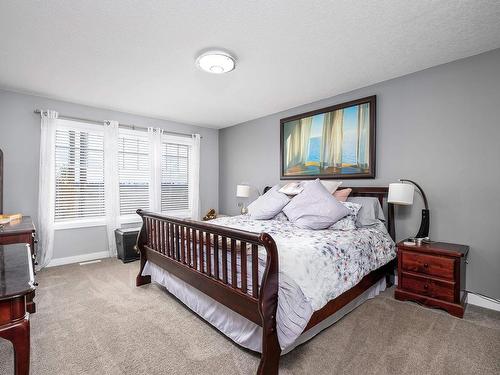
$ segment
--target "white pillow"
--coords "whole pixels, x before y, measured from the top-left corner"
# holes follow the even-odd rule
[[[323,186],[319,179],[307,182],[303,184],[304,190],[292,199],[289,204],[284,207],[283,211],[291,222],[301,228],[316,229],[323,229],[327,228],[350,213],[349,209],[335,199],[331,193]]]
[[[330,194],[332,194],[342,185],[342,181],[324,180],[320,180],[320,181],[324,187],[328,190]]]
[[[261,220],[265,220],[270,219],[274,217],[290,202],[290,198],[286,195],[278,191],[280,187],[276,185],[254,201],[248,206],[248,212],[250,216],[254,219]]]
[[[298,194],[303,191],[303,186],[302,188],[301,182],[290,182],[285,185],[279,189],[279,193],[280,192],[284,194],[294,196]]]

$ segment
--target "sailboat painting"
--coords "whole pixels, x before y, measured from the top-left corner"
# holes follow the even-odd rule
[[[375,142],[376,96],[361,99],[298,115],[280,120],[281,134],[281,179],[300,179],[327,178],[335,179],[358,178],[375,178]]]

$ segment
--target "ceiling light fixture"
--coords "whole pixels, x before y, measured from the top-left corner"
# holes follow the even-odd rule
[[[221,74],[229,72],[235,69],[236,64],[235,62],[235,58],[226,52],[215,50],[216,51],[208,51],[200,55],[196,60],[196,65],[201,69],[209,73],[217,74]]]

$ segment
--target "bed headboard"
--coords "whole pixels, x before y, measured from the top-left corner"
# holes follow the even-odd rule
[[[384,203],[387,199],[388,193],[388,187],[352,187],[342,186],[341,189],[348,188],[352,189],[350,196],[356,196],[373,197],[377,198],[380,202],[381,206],[384,207]],[[394,209],[394,205],[387,202],[387,228],[390,235],[395,242],[395,232]],[[264,194],[272,187],[266,186],[264,189]]]

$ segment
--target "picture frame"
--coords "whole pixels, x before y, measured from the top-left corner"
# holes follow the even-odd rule
[[[280,176],[281,180],[330,179],[375,179],[376,155],[376,96],[374,95],[280,119]]]

